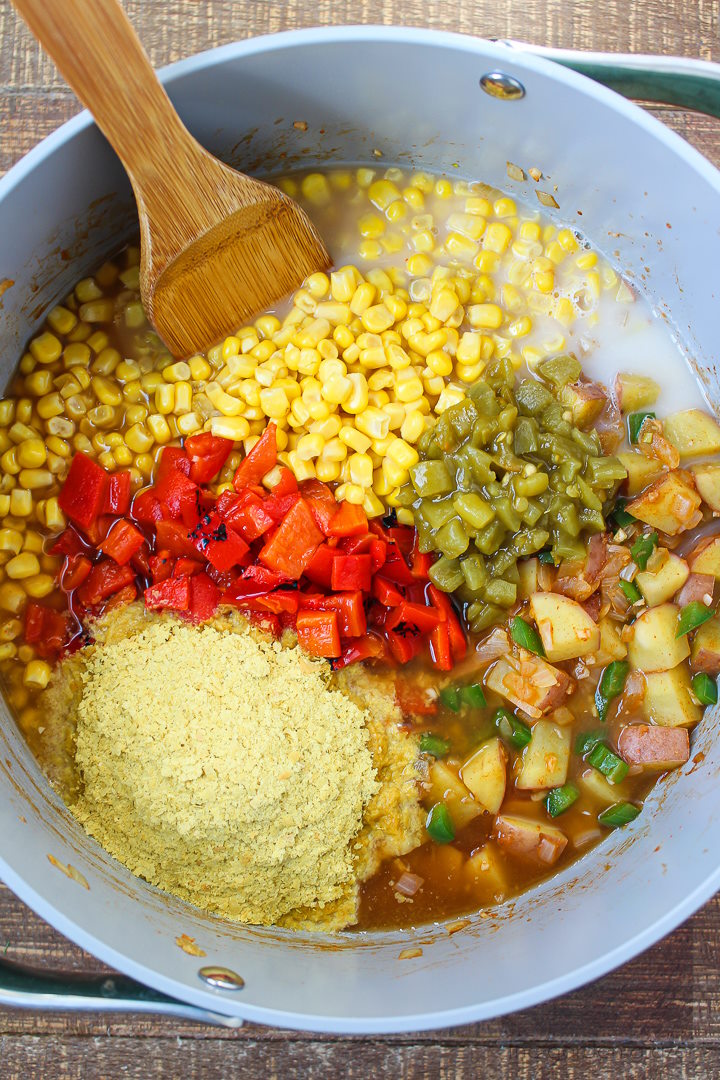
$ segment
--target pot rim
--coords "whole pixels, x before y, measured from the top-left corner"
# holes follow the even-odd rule
[[[434,1010],[407,1016],[324,1017],[316,1013],[287,1012],[224,997],[218,993],[191,987],[133,959],[89,932],[57,908],[13,871],[0,854],[0,876],[18,897],[67,938],[117,970],[182,1001],[227,1016],[240,1017],[251,1022],[316,1033],[353,1034],[387,1034],[429,1030],[487,1020],[539,1004],[576,989],[604,975],[646,950],[689,918],[720,889],[720,865],[696,889],[653,924],[595,960],[565,974],[494,1000],[443,1011]],[[326,45],[371,42],[438,46],[473,53],[498,63],[507,62],[553,79],[558,86],[595,98],[649,133],[672,153],[684,159],[720,196],[720,172],[700,152],[642,108],[592,80],[518,46],[457,33],[422,28],[374,25],[304,28],[250,38],[207,50],[158,69],[158,76],[170,90],[175,79],[242,57],[315,44]],[[40,141],[0,179],[0,201],[59,147],[95,122],[85,109]]]

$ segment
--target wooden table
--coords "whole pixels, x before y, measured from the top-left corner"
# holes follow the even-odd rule
[[[140,1017],[30,1014],[0,1010],[0,1080],[119,1077],[142,1080],[152,1077],[209,1077],[239,1074],[246,1078],[343,1076],[349,1080],[443,1077],[502,1080],[666,1078],[709,1079],[720,1076],[720,898],[715,899],[673,935],[621,970],[572,995],[501,1020],[436,1033],[370,1038],[325,1038],[247,1026],[236,1033],[188,1023]],[[127,8],[156,66],[243,37],[304,26],[367,22],[431,26],[489,37],[511,37],[562,47],[676,54],[720,60],[718,0],[580,0],[508,0],[484,3],[467,0],[146,0],[126,0]],[[0,173],[79,108],[78,103],[15,16],[8,0],[0,0]],[[11,957],[63,971],[99,972],[103,965],[67,942],[0,886],[0,947]],[[720,122],[664,110],[662,118],[720,165]]]

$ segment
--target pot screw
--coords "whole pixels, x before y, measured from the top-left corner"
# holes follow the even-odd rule
[[[209,986],[214,989],[233,991],[243,990],[245,983],[244,979],[232,970],[224,967],[210,965],[201,968],[198,973],[199,977]]]
[[[521,82],[509,74],[497,71],[484,74],[480,79],[480,88],[490,96],[502,100],[519,100],[525,96],[525,88]]]

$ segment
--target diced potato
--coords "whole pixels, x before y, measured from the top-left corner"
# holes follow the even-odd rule
[[[685,560],[664,549],[666,556],[659,567],[652,571],[648,570],[638,572],[634,580],[638,586],[649,605],[661,605],[671,598],[686,582],[690,574],[689,568]]]
[[[506,871],[502,857],[493,841],[489,840],[480,848],[476,850],[466,862],[464,866],[464,873],[470,880],[480,888],[490,890],[495,897],[502,897],[508,892],[508,884]]]
[[[553,865],[561,855],[567,843],[567,836],[557,827],[512,815],[498,815],[495,821],[494,834],[499,847],[509,854],[543,866]]]
[[[518,587],[518,599],[523,600],[528,599],[532,594],[538,590],[538,578],[539,562],[537,558],[531,558],[518,560],[517,567],[520,580]]]
[[[660,393],[660,385],[651,378],[627,373],[619,373],[616,378],[615,385],[615,395],[619,408],[625,414],[643,409],[655,403]]]
[[[648,457],[636,450],[618,452],[616,456],[627,470],[627,477],[624,483],[627,494],[632,497],[637,495],[662,475],[665,470],[661,462],[657,459]]]
[[[672,536],[694,526],[700,521],[699,509],[701,504],[701,498],[692,483],[691,475],[683,470],[676,470],[658,480],[647,490],[626,505],[626,510],[639,520]]]
[[[691,663],[694,670],[716,676],[720,673],[720,619],[716,616],[700,626],[695,634],[691,650]]]
[[[603,388],[598,384],[590,382],[579,382],[565,385],[560,391],[559,399],[562,404],[571,409],[573,423],[581,429],[589,427],[599,416],[605,406],[607,398]]]
[[[430,788],[425,794],[425,801],[428,807],[444,800],[456,829],[460,830],[481,813],[483,809],[473,799],[472,795],[453,769],[443,762],[437,761],[430,767],[429,777]]]
[[[720,511],[720,464],[699,464],[691,467],[697,489],[705,503],[713,510]]]
[[[506,754],[502,741],[498,738],[492,738],[486,742],[465,762],[460,771],[461,779],[482,809],[494,814],[499,810],[505,794],[506,784]]]
[[[691,571],[697,574],[710,574],[720,581],[720,536],[711,539],[702,541],[689,556],[688,560]]]
[[[621,636],[621,624],[607,616],[599,620],[598,627],[600,634],[600,643],[596,655],[598,663],[605,664],[613,660],[623,660],[627,655],[627,647]]]
[[[645,716],[656,725],[666,727],[682,727],[694,725],[701,719],[703,709],[692,700],[690,675],[686,666],[682,665],[671,670],[654,672],[646,675],[646,689],[644,701]]]
[[[663,422],[665,437],[676,446],[682,457],[690,457],[720,452],[720,425],[706,412],[696,409],[690,409],[670,415]]]
[[[661,727],[642,724],[632,724],[623,728],[618,739],[618,751],[623,758],[630,766],[639,766],[646,770],[662,771],[680,766],[689,760],[689,738],[687,730],[682,727]]]
[[[581,789],[595,801],[611,805],[617,802],[625,800],[628,796],[626,784],[611,784],[596,768],[588,767],[579,775],[578,780]]]
[[[516,779],[516,787],[520,790],[539,790],[561,786],[566,782],[571,749],[571,730],[547,720],[540,720],[533,726],[531,739],[522,752],[520,769]]]
[[[531,718],[537,718],[563,704],[575,685],[574,681],[563,671],[554,667],[541,658],[525,654],[521,663],[512,664],[508,659],[500,659],[491,666],[486,675],[485,682],[487,688],[493,691],[527,713]]]
[[[686,635],[676,639],[677,624],[679,609],[675,604],[667,603],[644,611],[632,625],[632,637],[629,644],[628,658],[632,666],[646,673],[674,668],[690,655],[690,649]]]
[[[543,644],[547,658],[552,663],[583,656],[596,651],[600,642],[600,632],[597,625],[580,604],[567,596],[550,592],[537,592],[530,597],[530,608]]]

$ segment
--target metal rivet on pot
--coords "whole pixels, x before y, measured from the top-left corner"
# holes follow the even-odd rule
[[[240,990],[244,987],[245,983],[244,979],[235,972],[228,968],[217,966],[205,966],[199,970],[198,974],[201,979],[211,987],[215,989],[235,991]]]
[[[490,96],[503,100],[519,100],[525,96],[525,88],[521,82],[509,74],[497,71],[493,71],[482,76],[480,80],[480,86]]]

